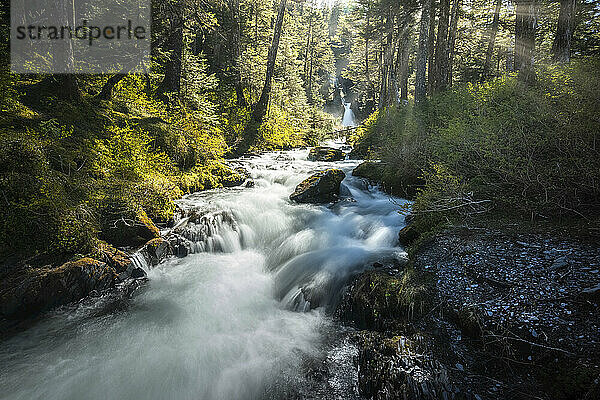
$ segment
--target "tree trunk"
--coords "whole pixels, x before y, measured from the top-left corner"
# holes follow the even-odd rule
[[[238,106],[246,108],[247,104],[244,94],[241,73],[240,61],[241,55],[241,46],[240,41],[241,35],[241,31],[239,13],[239,9],[240,5],[239,0],[231,0],[230,4],[231,10],[231,15],[233,23],[232,39],[234,62],[234,73],[236,97]]]
[[[308,32],[306,48],[305,55],[304,70],[305,80],[305,89],[308,101],[312,103],[312,58],[313,54],[312,50],[313,44],[313,14],[311,8],[310,12]]]
[[[415,102],[422,102],[426,97],[426,72],[428,53],[428,45],[429,25],[430,17],[431,1],[427,0],[423,0],[420,25],[418,49],[416,59],[416,71],[415,94]]]
[[[255,27],[254,25],[255,33],[255,37],[254,44],[255,48],[257,47],[259,43],[258,32],[258,26],[259,12],[259,8],[258,1],[255,1],[254,5],[255,9]]]
[[[56,75],[54,80],[57,84],[57,91],[58,97],[67,100],[79,100],[81,97],[78,80],[76,75],[71,73],[62,74]],[[61,0],[60,5],[57,9],[59,16],[61,22],[66,25],[75,26],[76,14],[75,4],[74,0]],[[54,62],[66,62],[68,71],[75,71],[75,58],[73,46],[73,41],[69,40],[63,56],[65,58],[61,61],[61,57],[57,57]],[[62,69],[62,65],[57,65],[56,70]]]
[[[266,114],[271,88],[272,79],[274,71],[279,42],[281,34],[285,11],[286,5],[286,0],[281,0],[278,9],[277,18],[275,23],[273,36],[271,45],[268,52],[266,76],[263,88],[259,100],[256,104],[253,111],[253,121],[257,124],[256,129],[263,120]],[[253,132],[254,135],[257,132]]]
[[[428,50],[427,67],[427,93],[431,94],[433,90],[433,87],[435,80],[434,53],[435,49],[436,17],[437,7],[436,0],[431,0],[429,25],[429,29],[427,45]]]
[[[308,78],[309,76],[308,83],[308,97],[307,99],[310,105],[314,102],[312,89],[313,83],[313,71],[314,51],[314,45],[311,49]]]
[[[455,49],[456,36],[458,24],[458,21],[460,17],[461,0],[454,0],[453,3],[451,16],[450,29],[448,43],[448,52],[447,58],[448,60],[447,73],[445,77],[445,81],[448,86],[452,86],[453,82],[453,64]]]
[[[502,4],[502,0],[496,0],[495,4],[495,8],[493,20],[489,31],[488,44],[482,75],[482,80],[487,79],[490,75],[490,70],[492,57],[499,24],[499,16]]]
[[[379,104],[379,108],[383,108],[392,104],[395,100],[396,96],[392,93],[393,89],[392,87],[393,73],[393,62],[395,50],[394,29],[394,18],[390,9],[386,23],[387,33],[386,45],[384,50],[380,91]]]
[[[432,82],[432,88],[435,93],[446,88],[446,81],[448,74],[448,33],[450,13],[450,0],[441,0],[438,25],[437,37],[435,51],[434,82]]]
[[[537,28],[537,23],[539,7],[539,0],[516,0],[516,7],[515,32],[515,42],[514,69],[519,72],[519,77],[524,83],[529,83],[535,80],[535,72],[533,67],[535,51],[535,39]]]
[[[367,9],[366,23],[365,34],[365,73],[367,84],[368,90],[370,90],[371,86],[371,82],[369,68],[369,47],[370,25],[370,9]]]
[[[96,97],[97,99],[102,100],[110,100],[113,95],[113,90],[116,85],[123,79],[128,75],[120,72],[120,74],[116,74],[111,76],[103,86],[100,92]]]
[[[407,27],[404,34],[401,39],[400,48],[398,56],[398,73],[400,85],[400,99],[404,101],[408,100],[408,89],[409,67],[409,61],[411,42],[411,28]]]
[[[570,52],[571,42],[575,26],[575,18],[576,0],[560,0],[560,9],[557,27],[557,31],[554,39],[552,49],[553,57],[553,61],[563,63],[569,62],[570,58]]]
[[[165,66],[165,74],[163,80],[157,89],[157,97],[163,101],[168,101],[167,93],[175,93],[179,96],[181,89],[181,81],[183,54],[183,0],[180,0],[175,7],[175,11],[177,14],[173,16],[173,24],[171,27],[172,30],[167,43],[167,48],[172,49],[170,56]]]

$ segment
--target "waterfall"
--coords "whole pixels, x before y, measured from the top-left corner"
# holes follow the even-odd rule
[[[351,103],[347,103],[343,102],[343,105],[345,109],[343,118],[342,123],[343,127],[356,127],[357,125],[355,120],[355,116],[351,108]]]

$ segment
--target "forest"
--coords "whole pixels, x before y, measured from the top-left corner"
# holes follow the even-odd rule
[[[383,182],[396,192],[411,196],[428,181],[420,199],[442,208],[471,209],[465,201],[493,200],[518,211],[547,218],[565,214],[585,218],[598,209],[599,159],[596,144],[598,128],[598,7],[594,2],[526,2],[445,1],[421,2],[371,1],[322,3],[313,1],[267,3],[202,1],[153,1],[151,64],[149,74],[81,75],[17,75],[9,73],[9,3],[3,6],[2,139],[3,192],[2,253],[21,257],[44,252],[62,258],[92,250],[97,235],[120,214],[134,215],[139,204],[155,222],[168,222],[174,208],[171,200],[192,191],[221,185],[235,175],[223,165],[222,159],[253,149],[282,149],[315,144],[339,124],[341,94],[345,95],[359,119],[365,121],[351,138],[358,156],[384,159]],[[435,193],[435,186],[443,185],[445,193]]]
[[[154,0],[126,0],[151,6],[151,55],[141,74],[124,67],[116,73],[15,73],[11,61],[11,28],[18,16],[7,1],[0,8],[0,339],[12,340],[36,321],[53,333],[44,313],[118,288],[126,299],[154,284],[167,293],[164,276],[152,271],[182,256],[203,254],[227,276],[232,265],[259,265],[256,274],[268,272],[275,298],[306,317],[283,317],[294,336],[269,331],[267,314],[281,309],[253,309],[276,343],[258,341],[261,349],[282,350],[256,360],[258,349],[236,348],[245,362],[259,371],[280,368],[272,359],[295,365],[305,360],[317,350],[304,348],[316,330],[339,318],[352,320],[360,369],[352,390],[339,398],[516,398],[591,399],[600,396],[597,304],[600,291],[600,142],[600,3],[592,0]],[[133,390],[133,398],[309,398],[306,391],[316,395],[321,369],[310,369],[299,388],[282,383],[294,378],[293,367],[272,380],[255,372],[230,372],[239,382],[230,387],[213,375],[230,364],[209,364],[246,340],[235,338],[231,348],[217,338],[193,336],[192,343],[215,342],[215,353],[183,361],[201,363],[199,383],[220,382],[213,391],[195,386],[190,370],[147,392]],[[332,177],[337,191],[320,207],[288,211],[288,189],[299,191],[308,178],[326,181],[332,168],[345,171]],[[390,347],[402,352],[405,335],[408,351],[430,352],[449,368],[443,373],[427,361],[403,366],[435,377],[424,382],[390,368]],[[466,336],[477,337],[472,366],[443,347],[452,341],[445,319],[429,320],[440,312]],[[538,312],[561,320],[553,329],[533,330],[533,339],[508,323],[514,315]],[[219,318],[217,309],[227,310],[231,331],[249,329],[235,316],[248,304],[218,304],[203,318]],[[101,394],[73,385],[51,398],[101,398]],[[449,258],[457,261],[446,277],[441,268],[434,280],[429,269]],[[433,329],[440,339],[429,347],[413,336]],[[444,293],[468,290],[469,306],[451,295],[433,304]],[[470,282],[456,290],[439,283],[459,276]],[[489,311],[477,311],[482,304],[511,314],[500,322]],[[535,269],[538,262],[552,273],[519,274],[518,266]],[[241,299],[248,295],[237,276],[229,289]],[[205,289],[223,295],[227,290],[204,286],[185,293],[194,299]],[[21,377],[0,373],[0,382],[20,387]],[[480,364],[504,342],[497,364]],[[73,9],[68,17],[78,20],[75,0],[59,0]],[[577,307],[575,328],[562,312]],[[46,372],[35,373],[29,383],[35,389]],[[12,391],[13,398],[37,398],[33,388],[29,395]],[[117,384],[107,398],[125,398]],[[319,159],[318,148],[340,157]],[[234,262],[211,257],[239,253]],[[400,248],[407,253],[399,258],[384,252]],[[486,296],[469,298],[482,288],[490,289]],[[256,261],[247,249],[254,249],[264,257]],[[520,304],[518,286],[530,303]],[[0,366],[11,357],[0,351]],[[246,290],[263,294],[257,283]],[[384,275],[368,272],[383,265]],[[81,361],[97,357],[82,351]],[[273,298],[255,300],[263,307]],[[119,348],[106,341],[99,348]],[[20,343],[6,348],[19,353]],[[117,339],[122,330],[111,324]],[[201,299],[208,309],[213,299]],[[182,392],[174,391],[181,378]]]

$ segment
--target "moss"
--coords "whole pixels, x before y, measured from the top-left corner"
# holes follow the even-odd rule
[[[329,162],[342,160],[345,158],[345,154],[341,150],[329,147],[318,146],[311,149],[308,155],[307,159],[313,161],[325,161]]]
[[[103,241],[98,240],[93,250],[89,253],[88,257],[99,260],[101,260],[113,268],[119,273],[125,272],[132,263],[131,259],[123,252],[117,249],[111,245]]]
[[[407,268],[399,277],[391,276],[384,272],[370,271],[361,274],[352,287],[346,301],[342,306],[342,314],[345,319],[354,322],[359,329],[367,329],[384,330],[397,324],[404,324],[424,314],[432,307],[431,298],[427,293],[430,283],[426,277],[418,276],[411,268]]]
[[[291,200],[302,203],[325,203],[334,201],[339,197],[340,185],[345,177],[345,173],[341,170],[337,169],[328,169],[319,172],[301,182],[290,196]]]
[[[104,218],[100,234],[101,238],[116,246],[140,246],[154,238],[160,237],[160,231],[149,216],[148,217],[143,208],[139,207],[135,210],[118,208],[105,209]]]

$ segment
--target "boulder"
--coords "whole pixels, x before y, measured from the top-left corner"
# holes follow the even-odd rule
[[[400,244],[403,246],[407,246],[414,242],[420,235],[418,231],[411,225],[408,225],[400,230],[398,239]]]
[[[328,161],[328,162],[345,160],[346,154],[340,150],[331,147],[319,146],[311,149],[307,158],[310,161]]]
[[[424,287],[411,276],[410,272],[404,272],[398,276],[386,273],[378,268],[377,270],[365,271],[356,277],[338,308],[337,313],[343,321],[350,322],[359,329],[366,329],[380,331],[384,331],[418,317],[431,308],[430,299],[426,296]]]
[[[186,257],[190,252],[189,241],[179,234],[171,233],[167,238],[171,246],[173,253],[176,257],[181,258]]]
[[[140,207],[134,215],[117,215],[115,219],[105,223],[101,233],[102,238],[116,246],[131,247],[140,246],[154,238],[160,237],[160,231],[151,219],[147,215],[144,210]]]
[[[222,183],[223,187],[232,187],[241,186],[250,177],[250,173],[244,168],[239,166],[232,169],[232,173],[229,175],[224,177]]]
[[[290,200],[300,203],[327,203],[332,202],[338,199],[340,191],[340,185],[345,177],[345,173],[341,170],[337,169],[329,169],[318,172],[300,183],[295,190],[290,196]]]
[[[352,176],[364,178],[374,183],[381,183],[383,179],[385,164],[379,162],[365,161],[357,166],[352,172]]]
[[[174,253],[172,245],[166,240],[162,238],[156,238],[151,240],[146,244],[142,250],[142,252],[150,265],[155,266]]]
[[[432,353],[432,348],[436,345],[435,339],[430,336],[420,333],[390,336],[370,331],[361,331],[354,334],[358,349],[358,354],[354,360],[357,367],[357,378],[358,390],[362,398],[375,399],[470,399],[475,400],[482,397],[470,395],[469,391],[455,384],[462,383],[460,379],[448,380],[449,374],[453,378],[457,375],[466,374],[457,371],[458,367],[452,365],[452,359],[444,354],[440,355]]]
[[[89,258],[83,258],[73,262],[68,262],[57,268],[46,267],[37,269],[20,270],[11,277],[4,279],[0,288],[0,312],[6,319],[25,319],[58,306],[64,305],[81,299],[96,291],[102,291],[113,286],[116,281],[117,274],[113,268],[103,262]]]
[[[95,252],[90,256],[93,258],[102,261],[111,267],[114,268],[117,274],[121,274],[125,272],[130,272],[133,266],[133,262],[126,253],[117,249],[106,242],[100,242],[96,247]]]

